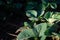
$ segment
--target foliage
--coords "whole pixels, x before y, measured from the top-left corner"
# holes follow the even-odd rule
[[[29,40],[29,38],[33,37],[35,40],[45,40],[46,39],[46,37],[52,37],[52,36],[55,37],[55,36],[58,36],[59,37],[60,36],[59,32],[58,33],[56,32],[57,28],[59,28],[59,27],[57,23],[60,20],[60,15],[59,12],[54,12],[53,10],[51,13],[50,11],[46,11],[47,9],[46,8],[51,7],[52,9],[56,9],[57,7],[56,1],[54,0],[53,1],[51,0],[51,1],[48,1],[48,0],[41,0],[43,2],[37,6],[36,8],[38,8],[37,10],[32,10],[32,8],[34,8],[35,6],[34,7],[31,7],[29,6],[27,7],[26,15],[28,18],[32,22],[28,23],[28,22],[26,22],[24,23],[25,26],[24,27],[28,27],[28,28],[25,28],[25,30],[21,31],[18,35],[17,37],[18,40],[23,40],[26,39],[26,40]],[[33,3],[30,3],[30,5],[32,4],[32,6],[36,4],[33,2]],[[36,23],[40,21],[40,23]],[[29,9],[28,7],[30,7]],[[38,38],[39,37],[39,39]],[[34,4],[33,4],[34,3]],[[31,8],[31,9],[30,9]]]

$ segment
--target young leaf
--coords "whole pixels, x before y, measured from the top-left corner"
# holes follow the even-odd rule
[[[27,11],[26,12],[26,16],[29,17],[37,17],[37,12],[34,10],[29,10]]]
[[[29,26],[30,26],[28,22],[24,22],[24,26],[28,27]]]
[[[28,26],[29,24],[26,22],[24,22],[24,26]]]
[[[56,15],[58,16],[55,16],[55,20],[56,19],[60,20],[60,15]]]
[[[60,14],[58,13],[54,14],[53,13],[52,18],[59,20],[60,20]]]
[[[57,20],[53,18],[49,18],[48,21],[50,23],[52,23]]]
[[[18,40],[27,38],[34,37],[35,37],[35,34],[34,34],[32,29],[25,29],[25,30],[18,34],[17,38]]]
[[[56,16],[55,18],[60,20],[60,15]]]

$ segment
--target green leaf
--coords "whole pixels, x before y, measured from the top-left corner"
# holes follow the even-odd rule
[[[47,23],[48,27],[50,27],[55,24],[51,23],[53,24],[50,23]]]
[[[55,3],[50,3],[50,5],[52,9],[56,9],[57,8],[57,4]]]
[[[50,23],[54,23],[57,19],[51,18],[50,17],[47,21]]]
[[[45,35],[47,36],[51,36],[52,34],[52,30],[48,29],[45,31]]]
[[[36,32],[40,33],[41,27],[43,25],[39,24],[37,26],[36,24],[34,28],[38,31]]]
[[[34,21],[38,21],[38,19],[33,17],[32,17],[30,18],[29,19],[29,20]]]
[[[58,13],[57,11],[56,14],[53,14],[52,18],[59,20],[60,20],[60,12]]]
[[[49,0],[42,0],[42,9],[46,10],[45,9],[49,6]]]
[[[49,3],[46,4],[42,3],[42,10],[46,10],[46,9],[49,5]]]
[[[46,4],[42,3],[38,5],[40,6],[37,7],[38,11],[38,16],[42,16],[44,14],[45,10],[49,5],[48,3]]]
[[[56,18],[54,19],[59,19],[60,21],[60,15],[58,15],[54,17]]]
[[[28,22],[24,22],[24,27],[26,28],[28,28],[26,27],[31,28],[31,26]]]
[[[57,26],[59,25],[56,24],[52,25],[50,28],[49,26],[45,33],[46,36],[51,36],[52,34],[52,32],[56,32],[56,29],[59,27]]]
[[[26,22],[24,22],[24,26],[28,26],[28,23]]]
[[[47,28],[47,24],[46,23],[42,23],[40,24],[39,24],[34,27],[37,31],[39,35],[39,37],[45,34],[43,33],[45,32]]]
[[[45,37],[47,36],[43,35],[40,40],[45,40],[47,38]]]
[[[28,26],[26,27],[30,26],[28,22],[24,22],[24,26]]]
[[[32,29],[25,29],[25,30],[18,34],[17,38],[18,40],[27,38],[34,37],[35,37],[35,34],[34,34]]]
[[[60,20],[60,15],[56,16],[55,18]]]
[[[41,23],[41,29],[39,35],[39,37],[44,35],[44,34],[47,29],[47,23]]]
[[[27,11],[26,12],[26,16],[29,17],[37,17],[37,12],[34,10],[29,10]]]
[[[45,19],[48,19],[52,17],[53,12],[46,12],[44,16]]]

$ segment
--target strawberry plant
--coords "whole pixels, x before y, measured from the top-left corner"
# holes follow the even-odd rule
[[[22,31],[18,34],[18,36],[17,36],[17,40],[31,40],[32,37],[32,40],[46,40],[47,37],[52,37],[52,40],[55,40],[56,39],[56,40],[59,40],[59,37],[60,37],[60,31],[57,32],[57,30],[59,28],[59,25],[57,24],[60,21],[60,14],[59,14],[60,12],[54,12],[54,11],[51,12],[51,11],[46,11],[47,9],[46,8],[51,7],[52,9],[56,9],[57,8],[56,1],[55,0],[51,2],[51,1],[48,1],[48,0],[42,0],[42,3],[41,4],[39,4],[39,8],[37,7],[38,10],[30,10],[30,7],[29,10],[26,11],[26,15],[30,21],[29,23],[28,22],[24,22],[24,26],[23,27],[24,27],[24,29],[22,29]],[[28,9],[28,8],[27,8]],[[39,10],[39,11],[38,11]]]

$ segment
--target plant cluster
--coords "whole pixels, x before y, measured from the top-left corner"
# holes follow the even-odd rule
[[[52,37],[53,40],[56,39],[56,40],[59,40],[59,37],[60,37],[60,31],[57,31],[58,28],[59,28],[58,22],[60,21],[60,15],[59,12],[55,12],[53,11],[51,12],[51,11],[47,11],[47,8],[51,7],[52,9],[56,9],[57,8],[57,5],[55,0],[52,1],[52,0],[41,0],[42,1],[42,3],[38,5],[37,10],[30,10],[30,8],[33,8],[33,7],[30,7],[29,10],[26,11],[26,15],[30,21],[30,22],[24,22],[24,25],[20,33],[18,34],[18,36],[17,36],[17,40],[46,40],[47,37]],[[33,4],[31,2],[29,4],[35,5],[35,4]],[[28,7],[27,7],[28,8]],[[38,11],[39,10],[39,11]]]

